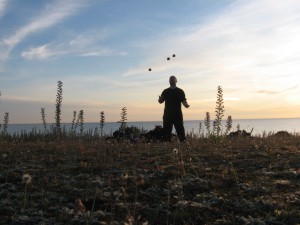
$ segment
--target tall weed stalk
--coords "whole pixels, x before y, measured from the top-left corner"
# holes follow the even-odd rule
[[[218,86],[217,98],[215,110],[216,115],[215,120],[213,125],[214,127],[214,131],[216,136],[219,137],[221,133],[222,126],[221,122],[224,115],[225,110],[224,108],[223,91],[221,86]]]
[[[211,132],[210,128],[211,124],[210,113],[208,112],[206,112],[206,114],[204,122],[207,132],[209,138],[210,134],[211,136]]]
[[[230,115],[227,117],[226,124],[226,128],[225,135],[227,135],[231,129],[232,127],[232,118]]]
[[[228,134],[232,127],[232,117],[229,115],[227,118],[225,127],[226,127],[225,133],[222,134],[222,120],[224,116],[225,109],[224,104],[223,94],[223,90],[221,86],[218,86],[217,97],[215,109],[215,119],[213,122],[213,127],[212,132],[210,128],[211,121],[209,112],[206,112],[204,123],[206,127],[207,131],[207,136],[213,140],[216,141],[222,141],[227,135]]]
[[[119,130],[125,132],[126,127],[127,115],[127,108],[125,107],[122,108],[121,116],[121,120],[117,122],[120,123],[120,126]]]
[[[7,134],[7,130],[9,121],[9,113],[7,112],[5,112],[3,123],[2,128],[3,126],[2,130],[2,134],[5,135]]]
[[[45,108],[41,108],[41,113],[42,121],[45,132],[47,131],[47,126],[46,119]]]
[[[57,88],[56,103],[55,119],[56,131],[60,134],[61,132],[61,110],[63,95],[62,97],[63,91],[62,87],[63,85],[62,81],[59,81],[57,82],[58,86]]]
[[[73,117],[71,125],[71,130],[76,129],[76,127],[74,126],[76,126],[75,122],[77,114],[76,110],[74,110],[73,113]]]
[[[100,137],[103,137],[103,131],[105,123],[105,116],[104,111],[101,111],[100,114]]]
[[[84,132],[84,111],[82,110],[80,110],[78,116],[78,120],[77,120],[79,124],[80,128],[80,135],[83,136]]]

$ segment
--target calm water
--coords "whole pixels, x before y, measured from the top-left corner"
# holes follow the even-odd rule
[[[251,119],[233,120],[233,126],[232,131],[235,131],[238,124],[240,125],[240,129],[245,130],[249,132],[253,129],[252,135],[256,135],[261,134],[265,131],[268,132],[275,132],[283,130],[294,133],[295,132],[300,132],[300,118],[296,118],[294,119]],[[30,131],[33,129],[44,131],[44,128],[42,124],[8,124],[8,133],[19,133],[22,131]],[[201,133],[206,131],[206,129],[203,121],[194,121],[185,121],[184,125],[187,132],[193,132],[197,134],[199,133],[199,123],[201,122],[202,126]],[[134,126],[148,130],[152,129],[157,125],[162,125],[162,121],[154,121],[150,122],[128,122],[127,125],[130,126]],[[119,124],[115,122],[106,122],[104,128],[104,134],[110,134],[119,128]],[[84,131],[99,129],[99,123],[84,123]],[[62,124],[66,129],[70,128],[71,124]],[[224,131],[225,129],[224,125],[223,127]],[[174,128],[172,132],[175,132]],[[79,130],[79,127],[76,128]]]

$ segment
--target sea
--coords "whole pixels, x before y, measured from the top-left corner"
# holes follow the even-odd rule
[[[235,131],[239,128],[248,132],[252,132],[252,135],[260,136],[259,135],[275,133],[279,131],[286,131],[291,133],[296,134],[300,133],[300,118],[285,118],[283,119],[238,119],[232,121],[232,129],[229,131]],[[26,132],[30,132],[34,130],[37,132],[43,132],[44,128],[43,124],[8,124],[7,131],[10,134],[20,134]],[[202,134],[206,135],[207,131],[203,120],[188,120],[184,121],[184,125],[186,133],[191,133],[197,135]],[[162,121],[146,121],[144,122],[127,122],[127,126],[134,126],[147,131],[154,129],[158,125],[162,125]],[[120,124],[116,122],[106,122],[103,129],[104,134],[109,136],[120,127]],[[98,123],[85,123],[83,126],[85,132],[99,130],[100,124]],[[71,123],[63,123],[60,125],[67,130],[71,128]],[[222,121],[222,130],[225,131],[226,129],[225,125],[227,121]],[[49,124],[47,129],[54,125]],[[80,127],[77,127],[78,132]],[[176,129],[173,129],[174,134]]]

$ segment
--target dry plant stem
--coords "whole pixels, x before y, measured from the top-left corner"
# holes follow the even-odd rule
[[[191,161],[190,162],[189,161],[190,165],[192,168],[197,177],[200,178],[199,175],[196,170]]]
[[[181,159],[180,164],[182,168],[183,175],[186,175],[186,172],[184,166],[184,162],[182,158],[182,154],[180,151],[180,161]]]
[[[23,206],[22,210],[24,213],[25,210],[26,202],[27,188],[28,184],[25,184],[24,197],[23,202]]]
[[[230,162],[231,167],[234,175],[237,186],[240,192],[239,182],[238,181],[237,175],[232,163]]]
[[[169,212],[170,204],[170,194],[168,190],[168,194],[167,205],[167,209]],[[168,214],[167,219],[167,225],[169,224],[169,217],[170,217]]]
[[[95,202],[98,191],[98,188],[96,188],[96,192],[94,196],[92,208],[91,213],[91,215],[94,211]]]
[[[126,193],[125,190],[123,195],[124,197],[124,203],[128,216],[129,218],[130,216],[130,211],[128,207],[128,205],[126,199]]]
[[[83,217],[86,225],[88,225],[88,219],[86,213],[83,213]]]
[[[134,205],[133,218],[135,218],[136,207],[137,203],[137,196],[138,186],[136,183],[135,188],[135,194]]]

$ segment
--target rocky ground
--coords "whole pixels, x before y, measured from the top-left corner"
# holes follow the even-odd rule
[[[113,143],[73,141],[45,142],[0,142],[0,224],[158,224],[244,224],[261,225],[300,224],[300,137],[269,137],[267,138],[235,138],[216,143],[208,139],[191,139],[185,144],[174,143],[170,144],[160,143],[145,144]]]

